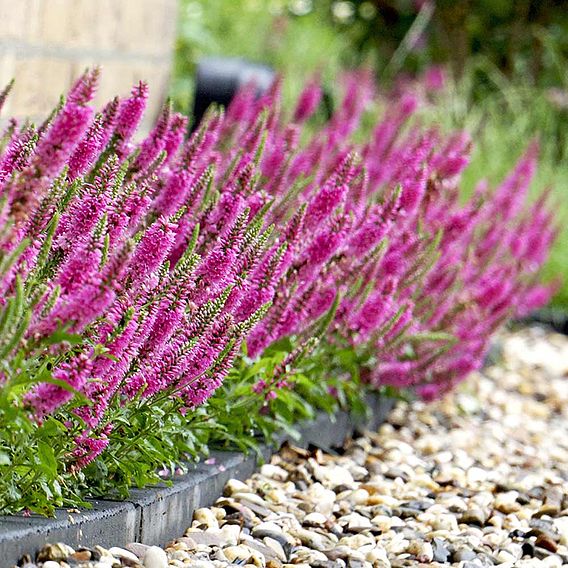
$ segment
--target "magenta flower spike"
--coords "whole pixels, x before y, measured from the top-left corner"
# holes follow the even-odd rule
[[[172,300],[166,297],[160,304],[151,332],[144,343],[143,352],[154,357],[159,357],[174,333],[182,323],[185,310],[185,303],[177,299]]]
[[[91,233],[96,224],[103,216],[108,206],[112,184],[117,173],[117,163],[108,162],[101,170],[93,185],[85,188],[84,194],[77,197],[71,204],[68,210],[62,217],[56,231],[54,241],[62,250],[67,251],[82,237]]]
[[[93,122],[70,158],[68,164],[69,165],[68,178],[72,180],[86,172],[95,162],[102,148],[104,140],[104,124],[102,115],[98,115]]]
[[[140,146],[138,155],[132,167],[133,171],[143,171],[156,159],[161,151],[165,148],[166,140],[170,128],[171,114],[171,108],[170,104],[166,104],[163,109],[161,114],[155,126],[148,136],[143,141]]]
[[[90,107],[69,101],[63,107],[43,137],[38,143],[33,164],[39,171],[41,175],[51,179],[60,172],[88,128],[93,112]]]
[[[85,433],[76,438],[76,448],[73,452],[72,456],[75,461],[72,466],[73,471],[76,472],[84,468],[93,461],[108,447],[109,443],[108,435],[110,432],[110,428],[96,438],[89,434]]]
[[[73,294],[79,292],[83,286],[98,279],[99,269],[101,263],[103,243],[100,239],[96,240],[87,235],[77,247],[72,252],[61,266],[57,281],[61,288],[62,294]]]
[[[134,252],[126,276],[128,286],[136,290],[143,286],[148,277],[157,270],[167,257],[174,243],[175,233],[175,227],[163,217],[161,217],[148,228]]]
[[[73,396],[72,392],[56,385],[48,383],[43,383],[36,387],[27,397],[26,401],[34,410],[37,417],[41,419],[63,405],[70,400]],[[90,375],[90,371],[92,366],[92,362],[85,354],[75,356],[71,361],[62,363],[58,368],[53,371],[53,377],[68,384],[73,389],[81,391],[84,387]]]
[[[0,159],[0,196],[4,193],[2,185],[9,177],[12,173],[21,171],[29,165],[32,154],[34,150],[37,139],[37,132],[31,127],[20,134],[15,134],[11,139],[4,154]]]
[[[322,188],[322,189],[310,202],[307,209],[304,221],[304,230],[310,231],[320,226],[326,220],[327,220],[334,211],[344,205],[348,189],[348,185],[340,182],[336,184],[333,179]]]
[[[101,148],[105,148],[111,137],[114,131],[118,117],[121,102],[118,96],[107,103],[101,113],[102,117]]]
[[[96,93],[100,78],[100,67],[94,67],[96,68],[86,70],[84,74],[77,80],[70,90],[67,96],[67,101],[75,105],[85,105],[92,101]]]
[[[300,95],[294,113],[293,121],[301,123],[309,119],[314,113],[318,107],[322,98],[322,91],[319,79],[316,77],[308,83]]]
[[[168,163],[175,159],[178,151],[181,147],[184,140],[188,125],[188,118],[179,113],[174,113],[171,118],[168,130],[165,136],[164,144],[163,148],[167,155],[166,163]]]
[[[121,102],[115,128],[115,134],[119,140],[117,148],[117,152],[120,157],[123,157],[130,152],[130,148],[129,143],[133,135],[139,124],[145,109],[148,96],[148,86],[142,81],[132,90],[131,97]]]
[[[171,173],[165,182],[164,187],[153,204],[153,208],[161,215],[166,217],[174,214],[182,205],[191,189],[195,179],[191,172],[185,169],[179,169]]]

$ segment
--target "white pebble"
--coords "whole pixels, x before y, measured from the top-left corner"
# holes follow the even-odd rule
[[[561,536],[560,543],[564,545],[568,545],[568,515],[563,517],[559,517],[553,520],[555,526],[557,530]]]
[[[367,552],[365,556],[365,560],[375,565],[383,567],[390,566],[390,561],[388,560],[388,556],[386,550],[377,547]]]
[[[168,559],[165,551],[157,546],[151,546],[146,552],[143,560],[145,568],[168,568]]]
[[[359,489],[352,492],[352,494],[348,496],[348,501],[356,505],[366,504],[369,498],[369,492],[364,489]]]
[[[323,514],[317,512],[313,512],[311,513],[310,513],[304,517],[304,523],[309,524],[318,525],[324,525],[327,519]]]
[[[278,466],[271,464],[264,464],[260,470],[260,475],[279,481],[285,481],[288,477],[288,473],[282,468]]]
[[[229,496],[231,496],[237,493],[251,493],[251,488],[246,484],[239,480],[235,479],[231,479],[227,481],[225,486],[224,493]]]
[[[222,527],[220,534],[223,539],[227,545],[237,545],[238,543],[239,537],[241,533],[241,527],[238,525],[233,525],[227,524]]]
[[[127,550],[117,547],[112,547],[107,551],[118,559],[124,559],[122,558],[128,559],[134,561],[139,561],[139,558],[133,553]]]
[[[554,568],[561,567],[563,564],[562,560],[559,556],[555,555],[552,555],[547,557],[542,560],[542,565],[547,567],[548,568]]]
[[[217,518],[211,510],[207,508],[198,508],[194,513],[194,521],[197,521],[201,524],[205,524],[210,528],[214,528],[219,529],[219,524]]]

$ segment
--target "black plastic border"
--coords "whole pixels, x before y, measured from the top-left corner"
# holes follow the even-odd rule
[[[145,544],[162,545],[183,533],[190,524],[195,509],[211,505],[219,497],[226,482],[231,478],[245,480],[258,468],[260,461],[255,454],[246,455],[239,452],[213,452],[214,463],[195,465],[188,474],[175,478],[172,485],[140,490],[133,490],[128,500],[120,502],[109,500],[93,500],[93,509],[77,511],[59,510],[54,518],[14,516],[0,516],[0,567],[14,566],[25,553],[33,555],[47,542],[64,542],[74,547],[98,544],[104,547],[123,546],[130,542],[140,542]],[[301,424],[299,428],[300,438],[292,443],[302,447],[314,446],[327,450],[341,447],[346,439],[358,432],[368,429],[375,429],[384,421],[396,400],[370,394],[366,400],[369,410],[368,419],[341,410],[333,416],[321,413],[314,421]],[[263,446],[261,450],[264,460],[269,459],[289,437],[283,435],[274,446]]]

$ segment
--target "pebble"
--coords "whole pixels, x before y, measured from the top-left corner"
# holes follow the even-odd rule
[[[537,537],[535,542],[535,546],[540,547],[552,552],[556,552],[558,550],[558,546],[556,542],[551,538],[548,535],[542,534]]]
[[[249,486],[241,481],[236,479],[231,479],[225,484],[224,495],[231,496],[237,494],[248,494],[251,490]]]
[[[57,543],[53,544],[48,544],[38,553],[37,558],[38,561],[50,561],[48,560],[57,561],[65,560],[75,552],[72,548],[67,545],[63,543]]]
[[[284,562],[288,559],[288,555],[281,543],[276,540],[269,537],[265,537],[262,542],[269,548],[280,561]]]
[[[116,558],[121,559],[128,559],[134,561],[138,561],[139,557],[134,553],[124,549],[117,547],[112,547],[107,551]]]
[[[452,556],[453,563],[454,562],[471,561],[477,557],[476,553],[471,550],[465,549],[456,550]]]
[[[317,512],[313,512],[306,515],[303,521],[304,525],[315,526],[321,526],[326,523],[327,519],[323,514]]]
[[[437,562],[445,563],[450,556],[452,554],[446,545],[445,542],[438,538],[434,538],[432,543],[433,555],[433,560]]]
[[[156,546],[152,546],[147,549],[144,556],[143,561],[144,568],[168,568],[168,556],[164,550]]]
[[[348,442],[337,456],[287,445],[245,483],[232,478],[213,507],[197,509],[185,534],[161,549],[137,543],[107,550],[98,547],[74,550],[61,543],[44,546],[33,568],[112,568],[123,566],[142,568],[386,568],[452,566],[459,568],[485,568],[496,565],[502,568],[557,568],[568,563],[568,338],[534,328],[501,333],[498,340],[502,356],[497,364],[483,369],[442,400],[429,404],[399,402],[380,429]]]
[[[487,519],[487,515],[483,510],[476,508],[466,510],[460,517],[460,522],[465,524],[472,525],[484,526]]]
[[[217,519],[214,513],[210,509],[204,508],[198,508],[194,513],[194,522],[197,522],[199,524],[204,524],[210,528],[219,528],[219,524]]]
[[[421,562],[432,562],[435,556],[433,547],[431,543],[422,541],[412,541],[409,547],[407,547],[406,552],[416,556],[417,560]]]
[[[125,549],[131,552],[137,556],[139,558],[143,558],[144,555],[146,551],[149,547],[148,545],[140,543],[130,543],[125,546]]]

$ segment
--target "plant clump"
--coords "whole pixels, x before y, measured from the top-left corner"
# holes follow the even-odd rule
[[[226,111],[212,107],[197,130],[186,140],[187,119],[165,105],[152,131],[140,142],[133,141],[147,101],[147,85],[137,84],[128,98],[112,100],[97,113],[92,106],[99,70],[87,71],[42,125],[9,123],[0,143],[0,509],[10,512],[25,508],[49,514],[54,506],[80,503],[84,496],[115,490],[123,496],[130,485],[158,481],[157,467],[176,468],[180,460],[220,441],[249,445],[259,429],[267,435],[320,407],[331,411],[364,388],[395,388],[428,399],[439,397],[483,364],[492,333],[511,316],[521,315],[546,302],[552,290],[537,279],[556,232],[546,194],[529,206],[525,196],[536,166],[538,147],[533,142],[510,175],[494,190],[482,183],[466,203],[460,199],[460,174],[467,165],[471,142],[463,132],[448,137],[412,122],[417,100],[408,94],[390,108],[363,143],[354,142],[375,89],[362,71],[345,77],[344,98],[330,120],[313,131],[320,94],[315,83],[308,84],[290,118],[280,107],[280,81],[258,99],[253,87],[242,89]]]

